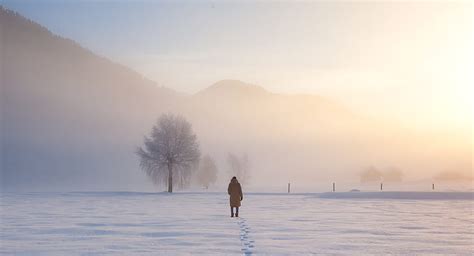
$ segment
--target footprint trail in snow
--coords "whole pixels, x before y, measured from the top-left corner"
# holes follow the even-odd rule
[[[242,245],[242,251],[243,255],[252,255],[252,252],[254,248],[254,242],[250,237],[250,227],[246,224],[246,219],[242,218],[240,218],[239,217],[238,224],[240,228],[240,238]]]

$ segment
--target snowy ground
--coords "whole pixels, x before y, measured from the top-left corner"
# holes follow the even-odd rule
[[[334,194],[331,198],[322,198],[322,194],[246,194],[241,209],[241,218],[230,218],[227,195],[220,193],[177,193],[170,195],[163,193],[105,192],[83,193],[5,193],[1,195],[1,210],[0,255],[35,255],[204,255],[308,255],[312,254],[329,255],[412,255],[429,254],[474,255],[474,203],[471,193],[462,200],[442,200],[382,199],[340,198]]]

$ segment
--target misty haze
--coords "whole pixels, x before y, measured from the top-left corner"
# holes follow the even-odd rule
[[[473,210],[474,189],[472,121],[473,7],[471,2],[358,2],[120,1],[5,1],[0,4],[0,224],[0,254],[55,255],[109,254],[130,255],[235,255],[372,255],[385,254],[474,255]]]

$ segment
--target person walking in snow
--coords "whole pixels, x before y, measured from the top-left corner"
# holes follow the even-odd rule
[[[230,201],[229,199],[231,212],[231,217],[234,217],[234,207],[236,208],[235,215],[235,217],[238,217],[239,211],[239,207],[241,206],[241,202],[243,199],[243,195],[241,186],[236,177],[234,176],[231,180],[228,187],[228,193],[230,196]]]

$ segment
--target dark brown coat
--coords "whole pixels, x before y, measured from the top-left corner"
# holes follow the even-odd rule
[[[230,201],[229,199],[230,205],[230,207],[240,207],[241,205],[241,201],[243,198],[243,196],[241,186],[239,182],[235,179],[229,183],[228,189],[228,193],[230,196]]]

